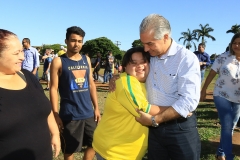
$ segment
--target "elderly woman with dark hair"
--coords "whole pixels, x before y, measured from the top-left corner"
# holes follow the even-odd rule
[[[24,58],[23,48],[19,40],[15,34],[9,31],[0,28],[0,159],[5,160],[13,160],[17,159],[26,160],[52,160],[52,150],[51,143],[55,150],[55,156],[59,155],[60,147],[59,131],[51,109],[51,105],[36,77],[30,72],[26,70],[21,70],[21,65]]]
[[[214,102],[217,109],[220,121],[221,127],[221,133],[220,144],[216,154],[216,158],[220,160],[233,160],[234,156],[232,153],[232,136],[233,130],[239,118],[240,114],[240,33],[238,33],[233,36],[229,47],[229,51],[226,52],[217,57],[213,64],[209,74],[207,77],[204,85],[201,92],[201,101],[205,100],[206,94],[206,90],[208,86],[217,73],[219,75],[216,81],[213,95],[214,97]]]
[[[140,116],[136,110],[141,110],[152,115],[154,115],[164,110],[157,106],[149,104],[146,98],[146,91],[144,83],[149,72],[149,53],[144,51],[143,47],[136,47],[128,50],[124,55],[122,63],[123,73],[120,74],[120,78],[116,80],[116,91],[109,93],[105,103],[103,116],[96,129],[94,133],[93,143],[93,147],[97,153],[98,160],[105,159],[125,159],[138,160],[142,159],[147,149],[148,135],[148,127],[140,125],[134,118]]]

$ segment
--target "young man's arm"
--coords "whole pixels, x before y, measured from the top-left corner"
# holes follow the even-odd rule
[[[91,99],[94,107],[94,115],[95,121],[99,122],[101,118],[99,111],[98,103],[97,99],[97,95],[95,83],[94,84],[93,78],[91,72],[92,74],[91,65],[90,58],[86,56],[89,66],[90,73],[89,76],[89,86]]]
[[[59,79],[61,68],[61,60],[58,56],[56,59],[55,57],[51,64],[50,71],[50,99],[52,107],[52,110],[58,126],[60,130],[60,132],[63,128],[62,120],[60,118],[58,112],[59,111],[58,106],[58,87]]]

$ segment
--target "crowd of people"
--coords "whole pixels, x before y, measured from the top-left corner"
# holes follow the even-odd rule
[[[229,50],[218,56],[214,62],[204,82],[205,69],[210,65],[210,57],[205,51],[205,43],[198,44],[198,51],[193,52],[178,44],[171,37],[171,27],[169,21],[161,15],[155,14],[150,14],[142,20],[139,29],[140,39],[144,47],[134,47],[128,50],[123,57],[122,64],[114,65],[114,56],[110,50],[105,60],[103,83],[107,83],[110,79],[109,86],[110,92],[107,96],[102,117],[100,115],[95,81],[99,81],[99,72],[102,60],[101,53],[97,53],[97,57],[92,67],[90,58],[80,53],[84,41],[85,33],[82,28],[75,26],[67,28],[65,42],[67,48],[62,47],[56,56],[52,49],[47,49],[42,57],[44,61],[43,74],[48,81],[46,89],[50,94],[50,101],[46,96],[38,80],[39,56],[39,51],[31,46],[30,38],[24,38],[21,44],[16,34],[0,28],[0,159],[7,160],[18,159],[41,160],[50,160],[53,156],[57,157],[61,149],[65,160],[74,160],[74,152],[80,152],[85,145],[83,160],[91,160],[96,156],[98,160],[113,159],[121,159],[141,160],[147,152],[148,160],[199,160],[201,152],[201,143],[197,127],[196,109],[200,101],[205,101],[207,88],[214,77],[218,74],[213,95],[221,126],[220,144],[216,152],[216,160],[233,160],[234,156],[232,152],[232,140],[233,130],[236,125],[240,115],[240,89],[239,85],[240,75],[240,32],[233,36],[229,46]],[[121,73],[117,76],[112,76],[115,66],[121,67]]]

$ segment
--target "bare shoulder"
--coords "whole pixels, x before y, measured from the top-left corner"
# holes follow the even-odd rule
[[[52,64],[51,65],[55,68],[61,68],[61,58],[60,57],[56,57],[52,60]]]
[[[87,55],[86,58],[90,67],[91,67],[91,61],[89,57]]]

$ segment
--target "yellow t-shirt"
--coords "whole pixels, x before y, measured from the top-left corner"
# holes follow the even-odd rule
[[[60,50],[58,53],[58,57],[64,54],[66,52],[64,50]]]
[[[147,113],[149,112],[151,106],[148,102],[146,98],[146,93],[145,84],[141,83],[134,77],[130,76],[125,73],[121,73],[120,78],[116,82],[116,90],[108,95],[105,103],[103,116],[96,129],[94,133],[93,142],[93,146],[94,150],[100,154],[104,158],[108,160],[141,160],[145,154],[147,149],[148,137],[148,128],[142,125],[135,120],[135,117],[140,115],[136,112],[136,108],[140,109]]]

